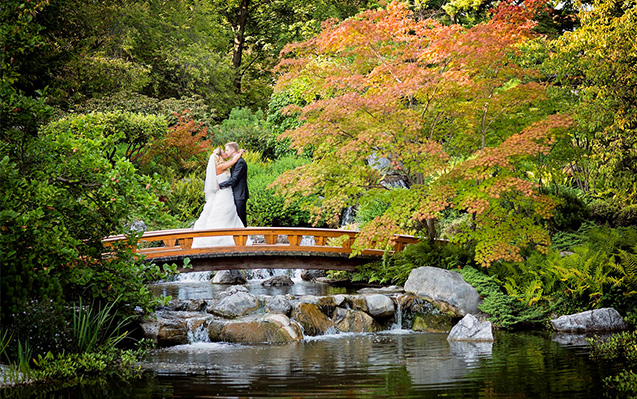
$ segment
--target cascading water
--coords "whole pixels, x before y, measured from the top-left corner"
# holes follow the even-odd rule
[[[354,207],[347,207],[342,213],[341,217],[341,221],[340,223],[341,227],[346,227],[351,225],[354,223],[355,209]]]
[[[188,342],[191,344],[201,342],[210,342],[210,340],[207,328],[207,322],[206,318],[192,318],[187,320],[188,331],[187,334]]]
[[[395,296],[391,296],[392,300],[395,304],[394,323],[391,325],[390,330],[402,330],[403,328],[403,315],[402,308],[400,304]]]
[[[204,272],[198,272],[182,273],[175,275],[173,281],[176,282],[188,283],[191,282],[204,282],[209,281],[212,277],[212,272],[208,271]]]

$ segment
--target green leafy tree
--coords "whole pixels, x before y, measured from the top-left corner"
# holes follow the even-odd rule
[[[633,204],[637,200],[635,158],[637,119],[635,86],[637,82],[634,54],[637,48],[634,39],[637,34],[637,7],[634,2],[618,0],[597,0],[589,6],[580,7],[579,18],[582,27],[564,35],[552,43],[554,50],[547,64],[569,95],[576,126],[567,145],[576,149],[569,161],[569,172],[582,190],[606,197],[614,197],[624,204]]]
[[[155,194],[166,190],[161,180],[137,174],[133,165],[125,158],[111,158],[111,151],[126,137],[122,131],[104,135],[103,126],[86,123],[76,129],[65,129],[59,123],[47,126],[33,145],[39,152],[32,156],[38,163],[25,174],[8,155],[0,161],[2,192],[0,199],[0,246],[2,321],[7,321],[32,299],[51,300],[60,305],[80,297],[148,306],[156,301],[144,284],[163,275],[157,267],[142,264],[124,247],[116,250],[120,256],[108,256],[100,240],[111,234],[129,232],[127,228],[134,220],[160,221],[164,218],[161,205]]]
[[[307,39],[318,32],[322,21],[331,18],[345,18],[374,5],[374,1],[359,0],[317,1],[307,1],[269,0],[256,2],[248,0],[237,0],[227,1],[213,0],[213,7],[218,10],[228,33],[232,36],[231,60],[234,95],[242,97],[245,105],[262,108],[265,104],[264,99],[269,97],[271,91],[270,86],[273,78],[271,71],[278,58],[279,53],[285,44],[294,41]]]
[[[44,93],[39,90],[45,87],[33,87],[26,84],[29,79],[27,60],[33,57],[45,43],[41,33],[43,27],[35,22],[36,19],[48,2],[42,1],[23,2],[19,1],[6,1],[0,9],[0,148],[0,157],[9,153],[20,170],[26,170],[30,161],[30,138],[36,136],[39,126],[47,121],[51,110],[46,106]]]

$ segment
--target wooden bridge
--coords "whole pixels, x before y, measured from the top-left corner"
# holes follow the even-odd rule
[[[380,259],[385,251],[376,249],[369,249],[356,256],[351,256],[352,251],[351,247],[358,233],[354,231],[329,229],[247,227],[249,228],[202,230],[182,229],[145,232],[140,239],[135,252],[145,256],[145,260],[159,264],[174,263],[181,266],[185,258],[189,258],[192,268],[180,268],[180,272],[191,272],[230,269],[248,269],[271,268],[352,270],[357,266]],[[200,248],[192,248],[193,239],[197,237],[217,237],[219,236],[232,236],[235,245]],[[420,241],[415,236],[397,235],[392,240],[394,252],[401,251],[405,246]],[[119,241],[127,241],[124,235],[110,236],[103,240],[105,246],[110,246]]]

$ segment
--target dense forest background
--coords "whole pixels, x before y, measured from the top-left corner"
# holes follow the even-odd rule
[[[361,229],[358,247],[388,245],[394,232],[453,241],[443,248],[428,240],[399,256],[362,269],[348,278],[385,283],[402,283],[412,268],[423,265],[462,269],[466,279],[482,286],[486,309],[503,329],[545,324],[551,314],[613,305],[634,324],[637,272],[637,91],[637,6],[630,0],[561,1],[541,0],[443,0],[394,2],[355,0],[232,0],[150,0],[136,1],[4,0],[0,6],[0,206],[1,322],[22,339],[44,334],[51,323],[64,324],[66,306],[79,300],[116,304],[113,310],[128,316],[135,305],[149,311],[164,299],[154,298],[145,285],[175,271],[136,261],[126,246],[116,249],[118,257],[105,257],[101,239],[111,234],[129,233],[132,243],[143,229],[190,227],[202,208],[205,165],[213,148],[235,140],[247,149],[251,198],[248,204],[249,226],[341,226],[345,209],[355,210],[347,227]],[[39,338],[41,351],[67,347],[60,337]]]

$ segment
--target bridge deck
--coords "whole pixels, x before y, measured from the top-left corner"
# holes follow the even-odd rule
[[[146,232],[140,239],[136,252],[145,255],[145,259],[159,264],[170,263],[181,264],[186,257],[191,260],[192,269],[184,269],[183,272],[228,269],[273,268],[288,268],[354,270],[355,266],[380,259],[386,251],[378,249],[368,249],[356,256],[351,256],[352,251],[351,247],[357,236],[355,231],[329,229],[247,227],[242,229],[220,229],[195,231],[190,229],[167,230]],[[235,246],[221,246],[202,248],[191,248],[194,237],[217,237],[219,236],[232,236]],[[394,252],[402,250],[405,246],[419,241],[417,237],[398,235],[392,240]],[[106,247],[127,239],[123,235],[109,237],[103,240]],[[303,237],[312,237],[315,245],[303,245]],[[249,236],[255,241],[251,245],[247,245]]]

